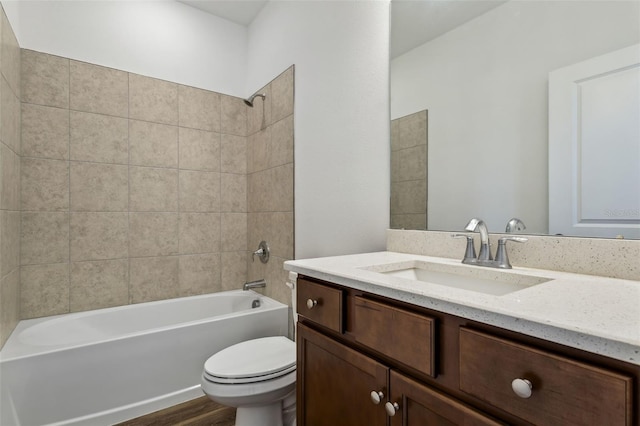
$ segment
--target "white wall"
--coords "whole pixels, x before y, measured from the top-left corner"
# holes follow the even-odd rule
[[[126,0],[98,1],[20,1],[10,0],[2,3],[22,48],[30,49],[210,90],[241,97],[247,96],[245,88],[247,28],[174,1],[146,1]]]
[[[390,188],[388,68],[389,36],[389,5],[387,1],[364,2],[281,1],[268,3],[249,28],[248,69],[248,88],[257,90],[291,64],[295,65],[295,256],[301,258],[380,250],[385,248],[385,231],[389,225],[389,196]]]
[[[582,1],[511,1],[450,32],[395,59],[391,65],[391,119],[425,109],[429,110],[429,141],[428,228],[434,230],[460,230],[472,216],[479,216],[489,223],[490,230],[501,231],[511,216],[523,219],[529,231],[546,233],[548,225],[547,156],[547,83],[549,71],[636,43],[640,37],[640,2]]]

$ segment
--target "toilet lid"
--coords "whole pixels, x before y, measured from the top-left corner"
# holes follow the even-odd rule
[[[283,375],[295,370],[296,354],[295,343],[284,336],[275,336],[246,341],[231,346],[213,355],[205,362],[204,369],[206,374],[212,380],[224,382],[231,381],[235,382],[258,381],[266,380]]]

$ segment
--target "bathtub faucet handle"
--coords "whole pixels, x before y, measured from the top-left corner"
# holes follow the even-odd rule
[[[269,260],[270,252],[268,244],[267,244],[265,240],[261,241],[257,250],[252,253],[252,262],[255,260],[255,256],[258,256],[261,262],[266,264]]]

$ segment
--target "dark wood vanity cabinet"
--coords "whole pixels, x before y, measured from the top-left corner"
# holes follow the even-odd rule
[[[343,304],[345,291],[307,280],[302,280],[303,284],[297,287],[297,305],[304,310],[304,314],[307,319],[339,333],[343,331],[344,324],[343,318],[344,310]]]
[[[297,405],[299,426],[337,426],[512,425],[639,426],[639,389],[640,367],[439,312],[430,310],[304,276],[298,276],[297,296],[299,320],[297,328]],[[517,396],[512,388],[514,378],[531,385],[529,397]]]
[[[354,316],[357,320],[353,332],[355,341],[362,344],[406,365],[414,368],[430,376],[435,376],[435,320],[430,317],[395,307],[359,296],[354,297]]]
[[[460,389],[467,393],[498,407],[502,406],[518,416],[534,424],[627,425],[632,416],[631,391],[633,387],[633,380],[631,376],[566,357],[463,327],[460,331]],[[531,394],[529,398],[518,397],[510,387],[501,385],[521,377],[529,381]]]
[[[356,425],[385,426],[387,422],[383,401],[376,406],[372,403],[370,394],[374,389],[386,395],[388,391],[388,367],[357,351],[347,347],[328,337],[300,323],[297,331],[298,353],[298,398],[302,403],[298,405],[298,425],[321,426]]]
[[[298,424],[312,426],[386,426],[391,418],[391,426],[452,425],[485,426],[501,424],[453,399],[391,369],[387,365],[346,346],[300,323],[298,327]]]
[[[457,425],[474,426],[493,426],[505,424],[496,421],[483,414],[428,386],[399,372],[391,370],[390,385],[391,392],[390,403],[396,412],[391,418],[390,426],[425,425],[453,426]]]

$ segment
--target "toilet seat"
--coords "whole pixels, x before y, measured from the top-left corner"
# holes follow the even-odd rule
[[[295,371],[296,367],[294,365],[288,369],[273,373],[265,375],[248,377],[242,378],[228,378],[216,376],[211,375],[205,372],[204,377],[209,381],[214,383],[225,384],[238,384],[255,383],[275,379]]]
[[[224,384],[237,384],[261,382],[278,378],[290,373],[296,369],[296,354],[295,343],[283,336],[274,336],[246,341],[231,346],[213,355],[205,362],[203,377],[210,382]]]

